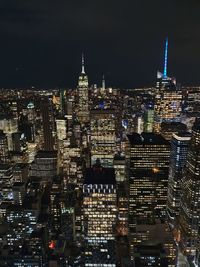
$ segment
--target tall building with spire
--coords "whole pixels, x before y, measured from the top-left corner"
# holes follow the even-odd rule
[[[102,79],[102,83],[101,90],[100,90],[102,94],[105,94],[105,87],[106,89],[105,82],[105,77],[103,74]]]
[[[89,104],[88,87],[88,78],[85,72],[84,57],[83,53],[82,55],[82,69],[81,73],[79,77],[78,84],[78,117],[80,122],[83,123],[88,122],[89,120]]]
[[[162,122],[180,122],[181,108],[182,96],[182,92],[180,88],[176,85],[176,81],[174,78],[168,77],[167,69],[168,65],[168,38],[167,38],[165,43],[164,64],[163,73],[159,72],[157,74],[156,93],[155,97],[154,114],[154,123],[153,128],[154,132],[159,133],[160,133],[161,125]]]

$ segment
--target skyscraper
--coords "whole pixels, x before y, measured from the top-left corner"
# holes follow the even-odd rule
[[[182,93],[181,89],[176,85],[176,80],[167,76],[167,72],[168,52],[168,40],[167,38],[165,48],[164,69],[163,73],[158,72],[157,75],[156,96],[155,94],[154,116],[154,132],[159,133],[160,133],[160,129],[162,121],[163,122],[179,122],[180,120],[181,111]]]
[[[50,107],[49,99],[45,98],[41,103],[41,114],[42,118],[43,134],[44,147],[43,147],[45,151],[52,151],[54,147],[54,143],[52,131],[53,131],[53,120],[52,115],[50,111],[51,110]]]
[[[183,170],[185,166],[186,162],[187,155],[189,143],[191,138],[191,134],[186,132],[184,133],[185,132],[181,133],[173,134],[173,136],[171,142],[170,164],[169,171],[168,193],[167,208],[167,212],[168,218],[172,224],[176,223],[176,219],[179,213],[180,202],[181,190],[181,181],[183,174]]]
[[[93,167],[86,170],[85,180],[83,187],[83,226],[84,242],[85,252],[84,250],[85,266],[107,266],[112,267],[116,266],[115,245],[115,228],[117,211],[116,202],[117,201],[116,194],[116,185],[114,169],[110,168],[104,168],[97,162]]]
[[[193,127],[192,132],[191,142],[189,147],[187,160],[186,164],[185,171],[182,181],[182,192],[180,200],[180,209],[179,224],[181,236],[181,242],[186,253],[188,253],[195,256],[198,243],[199,243],[200,215],[200,119],[198,118],[195,122]]]
[[[154,114],[154,110],[151,108],[147,108],[144,113],[144,132],[153,132],[153,126]]]
[[[83,123],[88,122],[89,120],[89,110],[88,93],[88,78],[85,72],[84,60],[84,56],[82,54],[82,69],[81,73],[79,77],[78,84],[78,117],[80,122]]]
[[[100,159],[103,166],[106,167],[112,167],[116,148],[116,127],[115,114],[115,110],[109,109],[96,109],[91,111],[91,122],[90,126],[91,136],[91,163],[92,165],[97,161],[95,160]]]
[[[130,154],[130,159],[129,190],[129,228],[131,243],[131,245],[142,241],[142,238],[140,234],[140,239],[136,233],[136,225],[143,224],[153,224],[157,218],[163,220],[165,217],[165,212],[167,197],[168,176],[169,166],[169,162],[170,144],[160,135],[152,133],[142,133],[141,135],[134,133],[128,136],[130,148],[129,152]]]
[[[9,161],[9,157],[8,144],[6,133],[5,135],[1,129],[0,131],[0,162],[5,163]]]

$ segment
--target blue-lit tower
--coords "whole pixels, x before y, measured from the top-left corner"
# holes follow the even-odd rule
[[[164,68],[163,73],[164,77],[167,77],[167,72],[168,58],[168,38],[166,38],[165,49],[165,53]]]
[[[182,93],[181,89],[177,86],[176,85],[176,81],[175,79],[168,76],[167,67],[168,69],[168,38],[166,38],[165,46],[164,61],[164,66],[163,73],[159,72],[157,74],[157,80],[155,94],[154,116],[154,120],[153,131],[157,133],[161,133],[161,123],[167,123],[180,122],[180,117],[182,109],[181,110],[182,97]]]

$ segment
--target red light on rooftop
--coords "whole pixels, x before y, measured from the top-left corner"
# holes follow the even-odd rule
[[[50,243],[49,241],[49,248],[51,249],[55,249],[55,241],[51,241]]]

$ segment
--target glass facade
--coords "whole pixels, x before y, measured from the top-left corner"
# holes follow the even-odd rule
[[[200,200],[200,119],[196,119],[193,127],[190,148],[189,146],[188,154],[185,171],[183,176],[182,183],[182,192],[180,200],[180,209],[179,224],[181,235],[181,242],[186,252],[194,255],[196,254],[196,250],[198,246],[199,235],[200,217],[200,204],[199,206]]]
[[[175,224],[175,220],[177,217],[179,213],[180,202],[181,188],[181,181],[183,174],[183,168],[185,167],[188,149],[189,143],[191,138],[191,134],[189,133],[181,133],[177,134],[173,134],[173,136],[171,142],[170,164],[169,173],[168,194],[167,208],[167,212],[168,218],[172,224]]]
[[[97,172],[97,174],[100,179],[98,183],[88,183],[88,182],[83,185],[83,228],[85,248],[84,254],[85,260],[85,266],[116,266],[115,247],[115,230],[117,211],[117,203],[116,188],[116,184],[109,183],[109,177],[108,177],[108,182],[103,183],[101,180],[101,175],[107,176],[106,170],[102,168],[90,172],[95,176]]]

